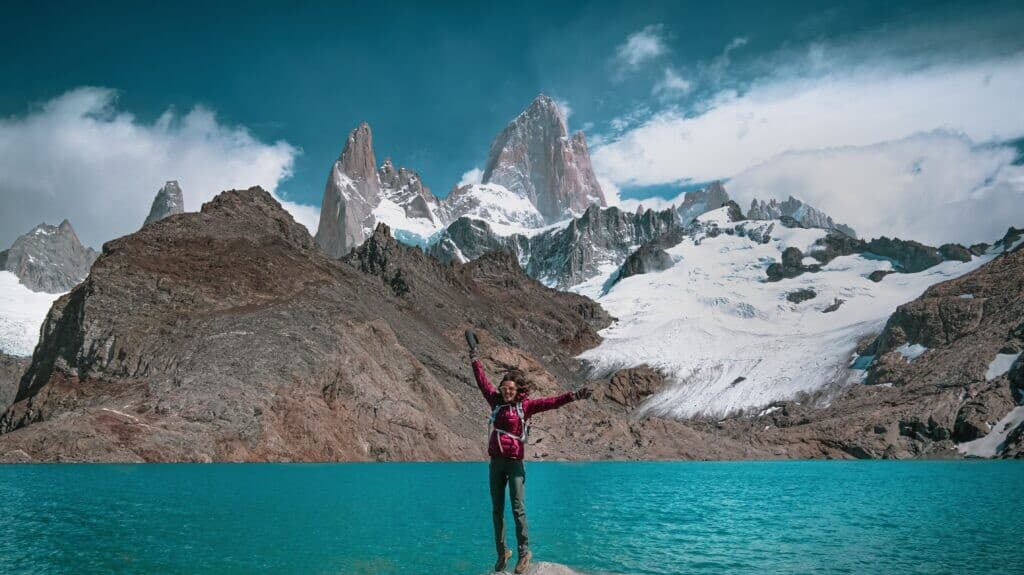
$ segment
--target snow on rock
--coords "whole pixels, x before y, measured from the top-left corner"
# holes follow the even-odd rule
[[[7,271],[0,271],[0,352],[17,356],[30,356],[38,340],[41,326],[53,302],[63,294],[52,294],[32,291],[20,283],[17,276]]]
[[[894,350],[909,361],[912,361],[926,352],[928,348],[920,344],[915,344],[905,343]]]
[[[1024,421],[1024,406],[1017,406],[995,425],[991,431],[983,437],[957,445],[957,450],[965,455],[988,458],[997,456],[1001,451],[1006,438],[1009,433]]]
[[[387,198],[382,198],[377,207],[373,209],[372,213],[375,223],[385,223],[390,227],[398,240],[410,245],[419,245],[425,248],[432,240],[433,236],[443,230],[444,226],[426,217],[408,217],[406,208]]]
[[[1020,354],[1020,353],[1007,354],[999,353],[996,357],[989,365],[986,374],[986,380],[993,380],[1008,372],[1013,363]]]
[[[989,261],[992,257],[975,258],[971,262],[947,261],[915,274],[893,274],[879,284],[867,278],[872,271],[890,268],[890,262],[857,255],[839,256],[818,271],[775,282],[765,282],[767,265],[780,259],[783,249],[796,246],[806,253],[826,230],[786,228],[777,220],[766,244],[736,232],[712,234],[694,230],[678,245],[665,251],[677,262],[668,270],[625,278],[602,295],[601,287],[608,277],[596,277],[572,289],[596,299],[618,321],[601,332],[602,344],[580,355],[597,375],[645,363],[669,375],[667,387],[650,398],[641,409],[653,414],[683,418],[701,414],[720,415],[761,407],[830,385],[845,385],[850,379],[849,365],[859,338],[879,332],[896,307],[919,296],[928,286],[969,272]],[[724,208],[698,217],[699,226],[738,227],[745,222],[728,222]],[[813,289],[819,296],[798,307],[786,305],[785,294],[798,289]],[[821,312],[838,298],[845,302],[828,314]]]
[[[495,184],[472,184],[455,189],[445,200],[451,222],[463,216],[486,221],[494,232],[503,236],[515,234],[531,235],[545,226],[545,219],[530,200],[519,194],[514,193],[503,186]],[[565,222],[560,222],[549,227],[564,227]]]

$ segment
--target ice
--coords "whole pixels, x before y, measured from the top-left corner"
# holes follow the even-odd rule
[[[53,302],[63,294],[51,294],[32,291],[19,282],[18,277],[9,271],[0,271],[0,351],[9,355],[22,356],[31,355],[38,340],[41,326]]]
[[[1011,366],[1020,354],[1021,353],[1007,354],[1003,354],[1001,353],[996,355],[996,357],[989,365],[986,374],[986,380],[993,380],[1008,372]]]
[[[538,228],[544,227],[544,218],[529,199],[513,192],[502,186],[494,184],[473,184],[467,189],[456,191],[449,201],[452,220],[465,216],[486,221],[495,233],[506,236],[518,233],[529,235],[532,230],[535,234]]]
[[[376,222],[387,224],[393,231],[393,235],[404,243],[425,246],[431,242],[432,237],[442,231],[444,227],[427,218],[411,218],[406,215],[404,208],[393,201],[383,197],[372,213]]]
[[[915,344],[905,343],[894,350],[904,357],[906,359],[911,362],[926,352],[929,349],[920,344]]]
[[[975,440],[957,445],[957,450],[966,455],[978,457],[994,457],[1001,453],[1007,434],[1024,421],[1024,406],[1017,406],[1008,413],[1003,419],[998,422],[988,434]]]
[[[691,237],[666,251],[677,263],[663,272],[636,275],[622,280],[602,295],[601,290],[615,269],[572,289],[595,298],[617,321],[601,332],[603,343],[581,355],[597,376],[646,363],[668,375],[666,387],[643,404],[641,412],[674,417],[689,417],[701,414],[718,416],[764,406],[830,385],[847,385],[851,382],[849,367],[858,339],[881,331],[895,307],[919,296],[930,285],[970,272],[992,259],[991,255],[966,262],[948,261],[916,274],[893,274],[878,284],[866,278],[875,269],[891,269],[891,262],[857,255],[838,257],[816,273],[805,273],[796,278],[767,283],[765,269],[772,262],[779,261],[785,247],[797,247],[806,252],[827,232],[816,229],[786,228],[776,221],[769,242],[763,245],[736,234],[721,234],[716,237]],[[785,294],[803,287],[815,290],[817,297],[798,307],[786,305]],[[740,226],[723,218],[724,210],[715,210],[697,219],[723,228]],[[838,297],[846,302],[831,313],[820,313]]]

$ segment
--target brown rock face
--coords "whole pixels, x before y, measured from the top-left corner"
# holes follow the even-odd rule
[[[581,131],[569,138],[565,121],[553,99],[540,94],[533,103],[504,129],[492,142],[482,182],[499,184],[529,199],[546,219],[553,222],[563,218],[569,210],[578,214],[584,212],[591,204],[606,205],[604,194],[593,173],[584,136]]]
[[[380,189],[370,127],[364,122],[351,132],[341,155],[332,168],[326,183],[316,241],[327,253],[335,257],[342,256],[365,239],[373,225],[372,210],[380,203]]]
[[[13,403],[15,398],[20,380],[22,375],[28,366],[29,362],[27,358],[11,356],[0,353],[0,409],[5,409]]]

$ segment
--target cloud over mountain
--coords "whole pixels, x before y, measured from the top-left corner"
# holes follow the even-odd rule
[[[198,106],[183,115],[169,109],[150,124],[119,108],[115,90],[82,86],[29,109],[26,114],[0,119],[0,191],[6,207],[0,214],[0,245],[5,246],[40,221],[57,222],[69,217],[83,242],[94,246],[139,228],[145,219],[154,195],[167,180],[178,180],[184,192],[186,211],[193,211],[222,190],[259,185],[272,192],[290,174],[298,149],[283,141],[264,144],[243,127],[224,125],[211,110]],[[315,230],[316,208],[283,202],[302,224]]]
[[[735,178],[729,189],[741,198],[797,195],[868,234],[903,234],[920,240],[977,241],[1002,233],[1013,218],[984,216],[992,210],[1024,200],[1024,185],[1013,163],[1017,155],[1006,142],[1024,136],[1024,116],[1018,112],[1017,96],[1024,91],[1024,54],[922,66],[912,62],[865,62],[857,66],[815,59],[815,74],[784,73],[756,81],[743,91],[720,91],[686,113],[673,106],[651,115],[646,121],[596,145],[592,158],[598,175],[620,187],[662,185],[677,182]],[[946,226],[953,221],[961,223],[953,238]]]

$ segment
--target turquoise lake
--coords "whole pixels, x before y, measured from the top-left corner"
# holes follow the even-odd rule
[[[953,461],[949,462],[819,462],[527,463],[526,502],[535,559],[563,564],[584,573],[643,574],[853,573],[990,574],[1024,573],[1024,462]],[[486,463],[401,464],[0,465],[0,573],[235,573],[486,574],[493,558]]]

